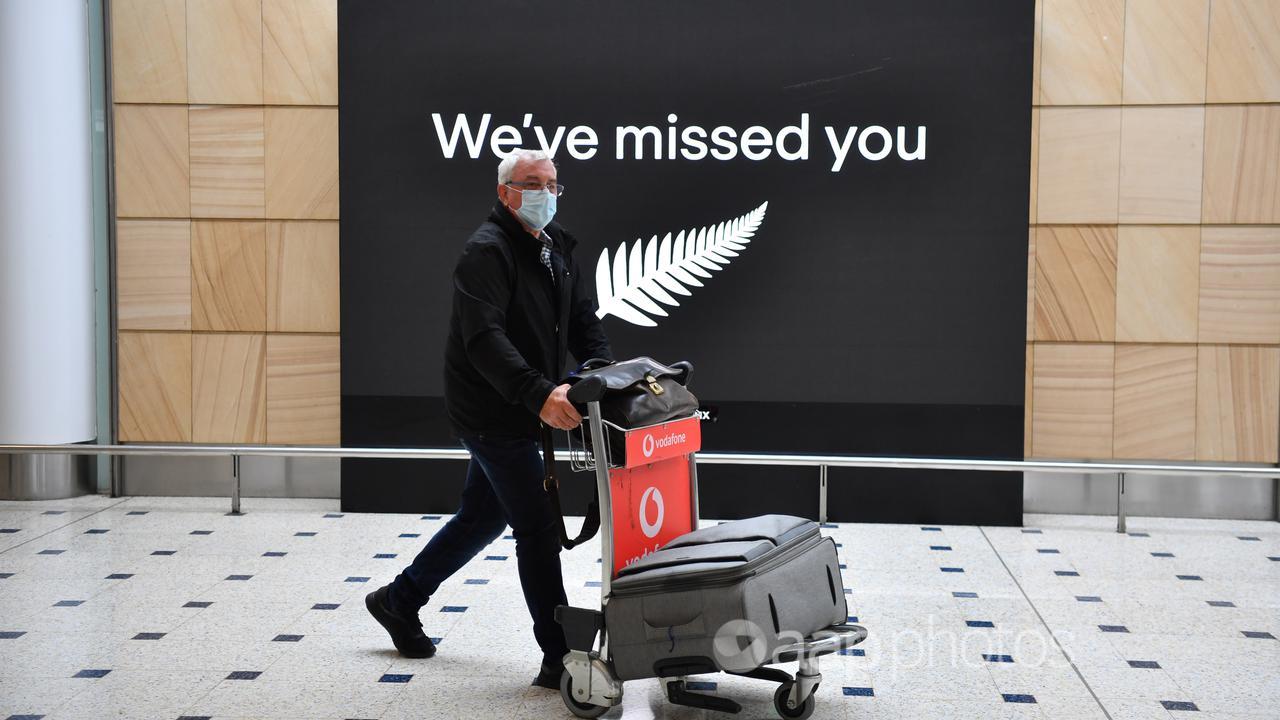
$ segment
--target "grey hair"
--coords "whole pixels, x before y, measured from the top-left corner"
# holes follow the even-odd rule
[[[499,163],[497,173],[497,180],[499,184],[505,184],[510,182],[516,165],[522,160],[531,162],[552,161],[552,156],[543,150],[518,148],[506,155]]]

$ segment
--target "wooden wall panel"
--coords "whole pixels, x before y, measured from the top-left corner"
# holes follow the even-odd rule
[[[1211,106],[1206,108],[1205,129],[1205,154],[1203,188],[1203,222],[1208,223],[1280,223],[1280,135],[1280,106]]]
[[[1251,343],[1280,344],[1280,228],[1226,227],[1206,227],[1202,230],[1199,313],[1199,338],[1201,343]]]
[[[1119,230],[1119,246],[1117,278],[1116,339],[1121,342],[1167,342],[1196,343],[1198,336],[1200,249],[1200,227],[1146,226],[1121,226]]]
[[[1035,0],[1034,13],[1033,58],[1033,70],[1031,104],[1036,107],[1041,104],[1041,80],[1043,33],[1043,12],[1044,0]]]
[[[118,365],[118,429],[120,442],[190,442],[192,438],[192,399],[191,392],[192,350],[191,335],[187,333],[119,332],[117,339]]]
[[[1040,108],[1032,108],[1031,121],[1031,146],[1030,167],[1029,222],[1033,224],[1038,223],[1038,191],[1039,169],[1039,130]]]
[[[193,335],[192,352],[193,441],[198,442],[235,443],[264,443],[266,439],[265,404],[265,344],[263,335],[247,334],[198,334]]]
[[[1280,4],[1272,0],[1213,0],[1210,27],[1207,91],[1209,102],[1280,102]]]
[[[115,149],[116,212],[118,217],[190,217],[190,165],[187,108],[152,105],[119,105],[114,111]]]
[[[274,444],[340,444],[340,338],[332,335],[277,335],[267,336],[267,442]]]
[[[242,218],[263,218],[265,210],[265,165],[264,110],[260,108],[192,107],[190,111],[191,157],[191,212],[193,217]]]
[[[337,0],[263,0],[264,97],[267,104],[338,105],[337,17]]]
[[[1128,0],[1125,13],[1123,100],[1126,104],[1189,103],[1200,104],[1204,102],[1205,91],[1210,0]]]
[[[1032,450],[1035,457],[1060,457],[1106,459],[1112,457],[1114,346],[1109,344],[1041,344],[1034,345],[1032,419]]]
[[[112,91],[115,102],[150,103],[187,103],[187,69],[186,0],[115,0],[111,3]]]
[[[122,329],[145,330],[191,330],[191,224],[189,220],[118,220],[116,237],[116,282],[118,327]]]
[[[1043,16],[1040,99],[1044,105],[1090,105],[1119,104],[1122,98],[1122,79],[1125,1],[1121,0],[1044,0]]]
[[[1029,227],[1027,281],[1026,335],[1025,339],[1028,343],[1035,339],[1034,331],[1035,323],[1035,287],[1036,265],[1036,241],[1037,227]]]
[[[267,329],[276,332],[338,332],[340,328],[339,261],[339,230],[337,222],[270,222],[267,227]]]
[[[1037,220],[1041,223],[1116,223],[1118,216],[1119,165],[1121,144],[1121,108],[1042,108],[1039,119],[1039,135]]]
[[[1041,226],[1037,229],[1035,255],[1036,260],[1034,333],[1037,340],[1060,341],[1114,341],[1115,325],[1117,239],[1115,226]]]
[[[272,218],[305,219],[337,219],[339,210],[338,153],[338,110],[329,108],[267,108],[266,113],[267,131],[267,215]]]
[[[1199,347],[1198,366],[1197,417],[1197,459],[1205,460],[1273,463],[1277,461],[1277,439],[1280,435],[1280,348],[1253,346],[1217,346],[1203,345]]]
[[[1195,346],[1147,345],[1118,345],[1115,351],[1114,457],[1128,459],[1149,459],[1194,460],[1196,447],[1196,430],[1197,350]]]
[[[192,320],[194,329],[200,331],[266,331],[266,230],[263,222],[198,221],[193,223],[191,261],[192,288],[194,295],[192,302]]]
[[[1203,155],[1204,111],[1202,107],[1157,108],[1125,107],[1122,112],[1122,139],[1119,190],[1119,219],[1121,223],[1199,223],[1201,214],[1201,184]]]
[[[261,0],[187,0],[189,87],[190,103],[258,105],[263,104],[263,49]]]
[[[1034,345],[1029,342],[1025,345],[1024,390],[1024,458],[1029,458],[1033,456],[1033,406],[1034,392],[1033,380],[1034,374]]]

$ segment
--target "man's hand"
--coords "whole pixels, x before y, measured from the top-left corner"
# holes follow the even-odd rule
[[[582,421],[582,417],[567,398],[567,393],[570,387],[567,383],[556,387],[548,397],[539,414],[540,419],[546,424],[552,427],[563,430],[570,430],[578,426]]]

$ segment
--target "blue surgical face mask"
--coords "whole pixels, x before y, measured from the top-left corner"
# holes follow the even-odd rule
[[[521,196],[522,200],[521,207],[515,211],[517,215],[527,226],[536,231],[540,231],[548,225],[556,213],[557,197],[547,190],[521,190]]]

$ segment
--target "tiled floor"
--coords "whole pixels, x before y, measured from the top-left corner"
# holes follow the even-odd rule
[[[557,693],[528,687],[538,658],[519,588],[512,539],[501,538],[441,589],[422,615],[427,634],[441,639],[438,657],[425,660],[400,659],[363,608],[362,595],[390,579],[446,519],[438,516],[338,514],[335,501],[246,499],[244,516],[228,517],[226,499],[90,497],[46,503],[0,503],[0,720],[11,717],[82,718],[567,718]],[[841,524],[824,530],[840,542],[851,611],[871,634],[862,647],[825,661],[816,718],[1276,718],[1280,716],[1280,531],[1278,523],[1131,518],[1129,535],[1115,534],[1113,518],[1027,515],[1025,529]],[[605,717],[713,718],[718,714],[668,705],[655,680],[627,683],[624,704]],[[598,601],[596,545],[563,555],[570,602],[588,607]],[[744,704],[744,718],[772,718],[772,685],[720,675],[701,678]]]

